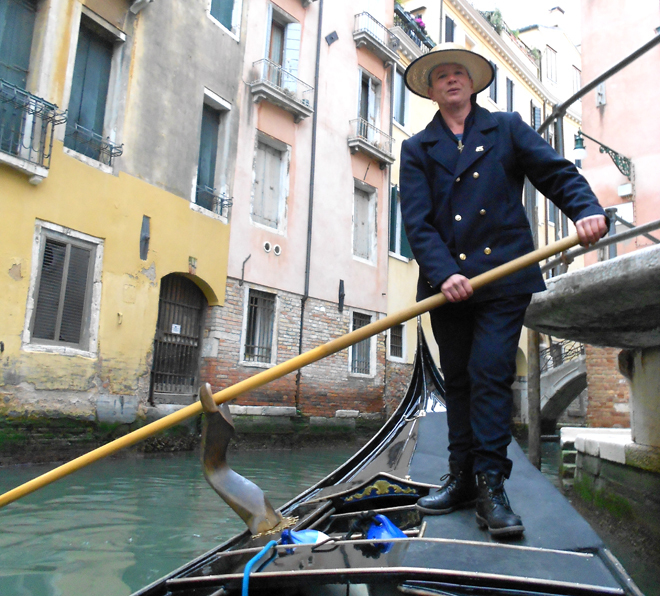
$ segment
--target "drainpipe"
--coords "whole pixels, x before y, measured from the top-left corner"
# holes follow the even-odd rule
[[[444,41],[444,25],[443,21],[444,9],[444,4],[443,0],[440,0],[440,23],[438,39],[438,43],[443,43]]]
[[[320,63],[320,55],[322,32],[323,0],[319,0],[319,10],[317,32],[317,42],[314,87],[315,91],[314,100],[314,109],[312,119],[312,132],[310,164],[310,176],[308,210],[308,222],[305,272],[304,291],[301,301],[300,327],[299,334],[299,355],[303,352],[304,319],[306,302],[309,296],[309,290],[311,259],[311,249],[313,218],[316,148],[318,116],[319,83]],[[295,405],[297,411],[299,410],[300,400],[300,386],[302,373],[299,368],[296,375],[296,382]]]

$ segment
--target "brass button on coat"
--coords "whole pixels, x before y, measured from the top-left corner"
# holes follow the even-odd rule
[[[460,214],[458,214],[455,216],[455,220],[457,221],[461,221],[462,218]]]
[[[466,260],[467,256],[463,253],[462,252],[459,256],[460,260]]]
[[[477,179],[478,177],[479,179],[479,174],[478,172],[474,172],[473,174],[473,178]]]
[[[487,246],[484,250],[484,254],[487,255],[491,254],[491,249],[488,247]]]
[[[482,216],[486,214],[486,210],[485,209],[481,209],[479,213],[481,214],[479,215],[483,215]]]
[[[456,182],[460,182],[461,179],[460,176],[456,178]]]

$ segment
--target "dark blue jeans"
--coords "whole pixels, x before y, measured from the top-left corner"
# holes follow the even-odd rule
[[[531,299],[531,295],[516,295],[480,302],[469,301],[457,303],[449,303],[430,312],[434,335],[439,347],[442,372],[445,378],[449,439],[450,461],[463,469],[472,467],[475,474],[491,470],[501,472],[507,479],[510,475],[512,463],[507,457],[507,447],[511,441],[511,423],[513,399],[512,385],[515,378],[517,349],[526,309]]]

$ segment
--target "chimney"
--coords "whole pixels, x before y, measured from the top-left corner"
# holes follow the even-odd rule
[[[559,6],[555,6],[549,10],[549,15],[548,24],[553,27],[563,28],[564,22],[564,17],[565,11]]]

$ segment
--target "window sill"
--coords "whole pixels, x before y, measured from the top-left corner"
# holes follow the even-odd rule
[[[56,354],[66,356],[78,356],[90,359],[97,359],[98,353],[68,346],[44,344],[28,343],[24,342],[21,349],[26,352],[31,353],[45,353]]]
[[[88,165],[105,173],[110,174],[114,174],[113,168],[94,159],[86,156],[67,147],[63,148],[65,154],[74,158]]]
[[[356,255],[352,255],[354,260],[363,264],[368,265],[374,267],[376,267],[376,263],[372,261]]]
[[[414,260],[414,259],[406,257],[391,251],[389,251],[389,257],[390,257],[405,263],[408,263]]]
[[[259,362],[249,361],[239,360],[239,365],[250,368],[254,368],[267,369],[274,367],[276,363],[265,363]]]
[[[358,373],[350,372],[349,370],[349,377],[352,378],[371,379],[375,378],[376,374],[374,373],[367,373],[369,374],[362,373]]]
[[[197,203],[190,202],[190,209],[193,211],[215,220],[227,224],[228,222],[228,217],[220,215],[209,210],[196,204]]]
[[[4,164],[16,170],[28,175],[28,180],[31,185],[39,185],[48,175],[48,168],[34,164],[19,157],[0,152],[0,164]]]
[[[388,354],[387,359],[392,362],[397,363],[403,364],[407,364],[407,361],[405,357],[398,357],[392,356]]]
[[[220,29],[226,33],[237,42],[240,42],[240,32],[235,32],[229,29],[209,13],[211,12],[207,10],[207,16],[213,24],[220,28]]]

